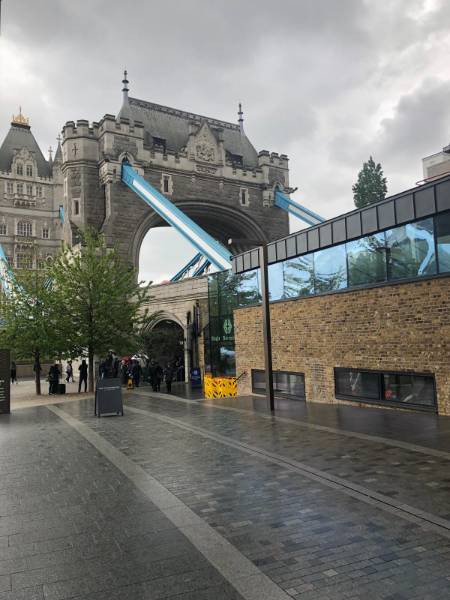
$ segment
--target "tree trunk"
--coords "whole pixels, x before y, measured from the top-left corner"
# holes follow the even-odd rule
[[[35,381],[36,395],[41,395],[41,376],[40,378],[41,372],[40,355],[39,351],[36,351],[35,354],[34,371],[35,369]]]
[[[89,374],[88,376],[89,392],[93,392],[94,390],[94,351],[92,347],[93,346],[88,346],[88,368]]]

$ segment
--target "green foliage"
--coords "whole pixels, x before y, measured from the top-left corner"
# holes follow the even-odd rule
[[[93,363],[94,355],[104,355],[110,350],[120,353],[127,353],[135,350],[139,337],[139,332],[149,317],[143,307],[149,298],[148,285],[144,287],[137,282],[136,272],[121,260],[117,251],[107,247],[103,236],[93,231],[84,232],[82,243],[76,247],[64,247],[62,252],[53,262],[51,274],[54,284],[55,298],[64,316],[66,332],[70,328],[71,347],[78,355],[87,354],[89,361],[89,387],[93,390]]]
[[[363,166],[358,175],[358,180],[352,187],[355,206],[359,208],[381,201],[386,197],[387,191],[387,180],[384,176],[382,168],[380,163],[376,164],[371,155],[369,159]]]
[[[11,291],[9,295],[2,294],[0,305],[0,344],[10,348],[18,359],[32,360],[35,367],[36,393],[40,395],[40,364],[43,359],[59,357],[65,354],[68,348],[68,341],[61,331],[60,322],[62,315],[56,303],[50,283],[48,267],[44,270],[18,271],[11,280]]]

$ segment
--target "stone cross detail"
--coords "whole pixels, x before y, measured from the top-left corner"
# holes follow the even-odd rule
[[[74,143],[73,146],[72,151],[74,156],[76,156],[78,149],[76,143]]]

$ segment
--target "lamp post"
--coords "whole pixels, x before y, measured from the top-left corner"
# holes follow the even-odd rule
[[[261,278],[262,312],[265,370],[265,374],[266,394],[267,406],[272,413],[275,410],[274,401],[273,376],[272,355],[271,329],[270,316],[269,294],[268,277],[268,262],[267,247],[265,244],[259,247],[259,259]]]

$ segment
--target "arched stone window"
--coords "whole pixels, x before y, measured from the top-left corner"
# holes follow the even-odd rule
[[[24,221],[20,221],[17,225],[17,235],[24,237],[31,237],[32,235],[32,223]]]

